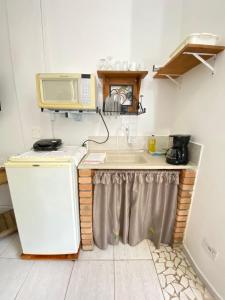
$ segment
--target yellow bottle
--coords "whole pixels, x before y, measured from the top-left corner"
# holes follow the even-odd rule
[[[154,153],[156,150],[156,139],[154,135],[152,135],[150,139],[149,137],[148,149],[150,153]]]

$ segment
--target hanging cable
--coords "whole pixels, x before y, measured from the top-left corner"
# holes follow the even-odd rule
[[[109,131],[105,121],[102,115],[101,110],[98,111],[98,112],[103,122],[107,132],[107,136],[104,141],[100,142],[96,141],[97,140],[89,139],[85,140],[82,144],[82,146],[86,146],[86,143],[89,142],[93,142],[99,144],[103,144],[107,142],[109,138]]]

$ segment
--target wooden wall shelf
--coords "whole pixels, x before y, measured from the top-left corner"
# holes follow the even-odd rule
[[[153,78],[165,79],[169,78],[175,79],[180,76],[187,72],[196,66],[202,63],[207,67],[214,73],[214,68],[206,61],[210,58],[215,56],[219,53],[225,49],[225,46],[209,45],[191,44],[187,44],[175,55],[171,57],[171,58],[164,66],[159,68]]]
[[[139,101],[140,93],[141,81],[148,73],[148,71],[114,71],[102,70],[98,70],[97,73],[99,78],[102,79],[103,85],[103,110],[104,112],[105,104],[105,100],[110,94],[110,89],[111,85],[116,85],[120,86],[125,85],[129,86],[130,85],[132,86],[133,94],[133,98],[132,105],[127,106],[126,110],[128,112],[124,113],[124,109],[122,114],[139,114],[141,112],[139,111],[140,105]],[[142,113],[146,111],[142,107]],[[125,105],[122,107],[125,108]]]
[[[102,70],[98,70],[97,73],[99,78],[103,79],[104,78],[126,78],[124,79],[129,78],[143,79],[148,73],[148,71],[116,71]]]

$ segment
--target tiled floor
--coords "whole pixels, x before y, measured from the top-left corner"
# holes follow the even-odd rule
[[[109,246],[107,250],[101,250],[96,247],[94,251],[82,252],[78,261],[74,262],[68,261],[24,261],[19,259],[21,248],[18,236],[19,235],[15,234],[0,241],[0,300],[10,300],[14,299],[21,300],[59,300],[63,299],[70,300],[115,300],[159,300],[176,299],[187,300],[212,299],[188,263],[183,253],[179,248],[175,250],[163,245],[158,251],[151,242],[146,240],[135,247],[128,246],[121,243],[117,246]]]

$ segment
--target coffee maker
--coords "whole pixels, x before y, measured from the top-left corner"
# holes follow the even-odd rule
[[[173,165],[186,165],[188,162],[188,144],[190,140],[191,135],[172,135],[168,136],[172,139],[172,147],[167,150],[166,157],[166,162]]]

